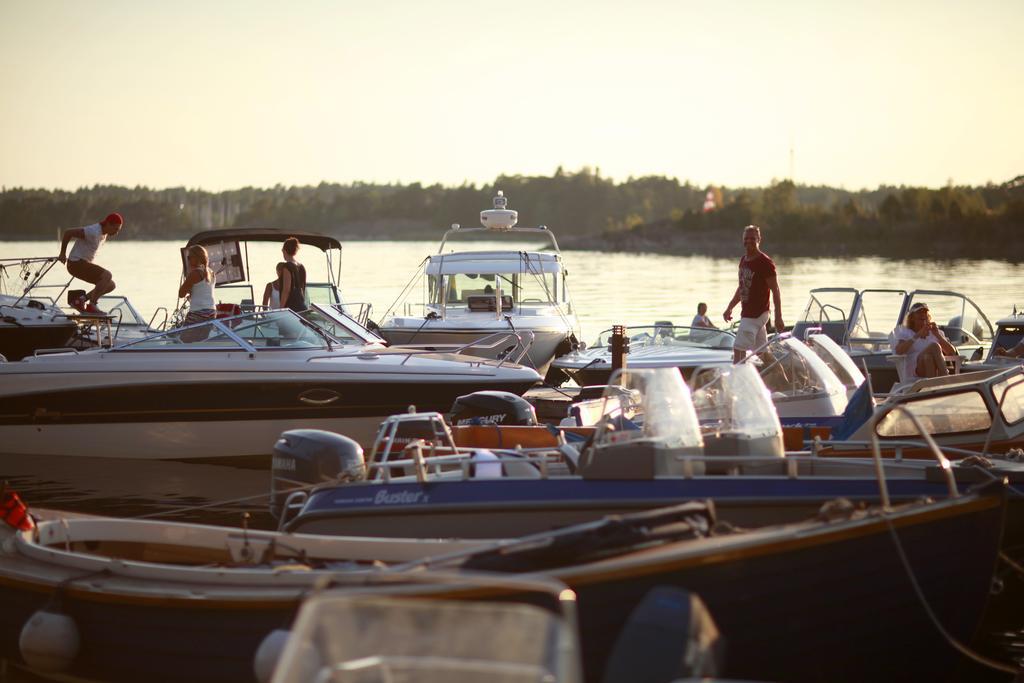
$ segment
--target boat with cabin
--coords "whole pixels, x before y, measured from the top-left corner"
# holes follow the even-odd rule
[[[283,430],[306,427],[340,431],[371,444],[381,420],[412,405],[428,410],[447,410],[458,396],[487,388],[521,394],[540,379],[535,370],[513,363],[457,354],[387,348],[335,308],[313,304],[316,314],[331,321],[331,332],[288,310],[258,311],[176,328],[112,348],[38,355],[13,363],[0,363],[0,437],[4,458],[47,456],[176,460],[267,467],[274,442]]]
[[[456,344],[465,347],[480,338],[497,332],[510,331],[532,335],[532,342],[523,362],[544,375],[554,357],[569,351],[575,343],[579,326],[567,286],[567,272],[554,234],[546,226],[518,227],[518,212],[509,208],[504,193],[499,190],[492,208],[480,212],[481,227],[465,228],[455,225],[444,234],[437,252],[424,260],[420,277],[421,302],[416,304],[406,301],[414,289],[409,286],[379,322],[379,333],[392,344],[426,346],[441,344]],[[551,251],[516,249],[450,250],[449,238],[463,235],[526,239],[544,238],[549,244]],[[468,348],[468,351],[485,357],[498,358],[506,350],[501,347]]]

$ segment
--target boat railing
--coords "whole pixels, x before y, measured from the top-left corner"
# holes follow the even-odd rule
[[[927,431],[915,413],[906,406],[902,405],[897,405],[888,411],[876,411],[868,421],[871,437],[871,450],[875,465],[875,470],[879,485],[882,508],[886,512],[891,511],[891,507],[887,484],[882,461],[880,443],[876,427],[881,420],[898,412],[904,414],[911,422],[924,441],[937,462],[945,477],[949,490],[951,499],[959,496],[950,462],[945,456],[933,438]]]
[[[23,273],[22,278],[29,283],[23,287],[21,295],[13,304],[18,305],[32,290],[37,288],[38,283],[44,278],[59,260],[56,256],[19,258],[9,259],[0,259],[0,273],[6,273],[7,268],[13,266],[21,267]],[[60,287],[60,291],[55,299],[59,299],[64,290],[71,284],[70,278],[65,285],[48,285],[43,287],[56,289]],[[33,264],[40,264],[40,268],[33,274],[30,267]]]
[[[363,327],[367,327],[372,310],[372,304],[367,302],[346,302],[342,304],[330,304],[330,306],[353,320]],[[350,312],[351,308],[355,308],[354,313]]]
[[[816,438],[809,442],[808,452],[818,457],[830,457],[826,453],[839,454],[845,451],[862,452],[872,447],[872,442],[868,440],[833,440]],[[893,455],[890,459],[896,462],[902,462],[907,459],[904,455],[904,450],[921,450],[929,447],[925,441],[905,440],[886,440],[881,444],[885,449],[893,451]],[[984,455],[981,451],[960,448],[949,446],[942,446],[942,452],[965,457]]]
[[[157,329],[162,330],[166,329],[166,326],[169,319],[169,310],[164,306],[159,306],[154,312],[147,324],[148,329]],[[154,323],[161,310],[164,314],[162,323],[158,326],[154,326]]]
[[[458,345],[433,344],[413,345],[400,345],[391,348],[409,350],[409,356],[420,354],[443,352],[460,354],[470,349],[486,351],[492,350],[506,344],[503,351],[498,353],[496,358],[499,362],[499,368],[506,363],[519,363],[529,350],[535,340],[535,334],[529,330],[503,331],[489,334],[466,344]],[[516,343],[510,346],[506,345],[514,339]],[[401,364],[405,364],[407,357]]]
[[[452,451],[421,439],[414,439],[403,448],[401,458],[371,463],[371,478],[382,483],[424,483],[442,480],[461,481],[475,479],[519,478],[536,479],[546,479],[555,474],[570,474],[572,470],[566,463],[566,458],[573,458],[563,449],[548,447],[528,449],[494,449],[456,448]],[[481,458],[481,450],[489,455]]]

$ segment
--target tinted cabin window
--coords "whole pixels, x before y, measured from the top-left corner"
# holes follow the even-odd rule
[[[927,432],[934,435],[988,430],[992,425],[991,415],[980,393],[972,391],[956,394],[924,398],[904,403],[917,417]],[[877,426],[877,434],[882,437],[899,438],[916,438],[920,436],[910,419],[903,413],[894,411],[886,415]]]

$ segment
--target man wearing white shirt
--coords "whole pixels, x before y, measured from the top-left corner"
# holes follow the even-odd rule
[[[83,312],[92,313],[102,313],[96,305],[99,298],[115,289],[115,285],[110,272],[93,262],[99,248],[109,236],[118,235],[123,225],[123,217],[118,213],[111,213],[102,222],[79,228],[64,230],[59,258],[62,263],[66,263],[69,274],[94,285],[93,289],[84,296],[70,302],[72,306]],[[66,255],[68,244],[72,239],[76,240],[70,255]]]

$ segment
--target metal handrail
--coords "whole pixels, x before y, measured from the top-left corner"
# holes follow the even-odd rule
[[[169,316],[169,310],[164,306],[159,306],[153,313],[146,326],[150,329],[165,329]],[[164,319],[159,327],[154,327],[154,322],[157,316],[162,310],[164,313]]]
[[[918,418],[908,407],[901,405],[896,405],[891,410],[883,412],[879,411],[875,412],[868,421],[870,428],[872,447],[872,456],[874,460],[876,476],[878,479],[883,510],[889,512],[891,508],[889,495],[881,457],[880,445],[876,427],[881,420],[890,415],[900,412],[906,415],[923,438],[940,466],[946,479],[951,498],[959,497],[950,462],[943,454],[935,441],[925,428]]]

